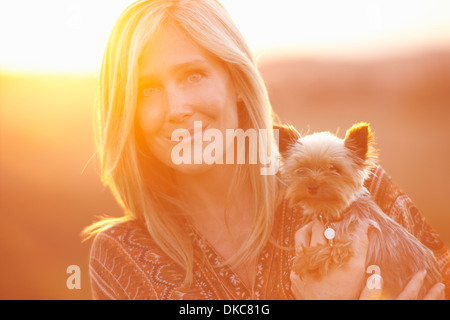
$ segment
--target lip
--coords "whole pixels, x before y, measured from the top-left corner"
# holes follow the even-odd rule
[[[178,128],[173,130],[169,135],[165,135],[165,138],[169,140],[170,141],[172,141],[172,132],[178,129],[184,129],[188,131],[189,133],[189,137],[181,139],[182,140],[186,141],[190,141],[195,139],[201,137],[206,130],[208,129],[208,125],[203,125],[202,128],[201,132],[199,132],[195,134],[195,128],[193,127],[188,129],[184,128]],[[177,142],[176,140],[175,142]]]

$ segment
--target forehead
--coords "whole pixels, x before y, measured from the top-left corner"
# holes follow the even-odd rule
[[[296,159],[299,164],[310,165],[325,166],[331,163],[339,162],[346,158],[348,153],[347,149],[345,148],[343,140],[340,139],[328,133],[317,133],[301,139],[301,143],[295,145],[295,154],[297,155]]]
[[[204,49],[187,36],[183,30],[175,24],[172,23],[167,25],[158,33],[156,37],[149,42],[140,59],[140,76],[144,77],[157,74],[165,73],[179,66],[184,66],[190,64],[212,64],[217,63],[216,59]]]

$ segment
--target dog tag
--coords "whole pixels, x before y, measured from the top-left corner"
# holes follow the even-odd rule
[[[330,227],[329,227],[324,231],[324,235],[326,239],[331,240],[335,238],[335,230]]]

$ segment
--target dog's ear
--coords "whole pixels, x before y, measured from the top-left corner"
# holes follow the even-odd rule
[[[278,130],[279,140],[279,149],[280,153],[284,156],[289,147],[300,139],[301,137],[300,133],[291,125],[283,124],[274,124],[273,127],[274,130]]]
[[[349,130],[347,130],[344,142],[345,147],[346,147],[355,153],[358,157],[364,161],[368,159],[369,154],[369,150],[373,143],[373,135],[370,128],[369,123],[362,122],[352,126]]]

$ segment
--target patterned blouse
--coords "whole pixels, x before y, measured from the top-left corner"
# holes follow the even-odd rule
[[[224,260],[201,236],[192,230],[191,235],[194,244],[195,260],[193,286],[184,287],[184,270],[174,263],[153,241],[144,225],[137,221],[129,221],[114,226],[98,234],[92,245],[90,259],[90,268],[91,286],[94,299],[222,299],[266,299],[270,300],[283,299],[294,299],[290,290],[290,273],[293,251],[281,249],[269,242],[260,254],[257,264],[256,281],[253,295],[240,278],[232,269],[226,266],[211,268],[221,264]],[[378,167],[366,185],[373,198],[383,211],[403,226],[434,252],[440,267],[446,288],[446,296],[450,297],[450,252],[432,229],[406,194],[395,184],[382,168]],[[294,209],[289,209],[284,200],[277,212],[277,217],[274,232],[277,242],[283,246],[293,248],[295,232],[302,226],[301,215]],[[203,258],[207,258],[207,263],[201,263]]]

